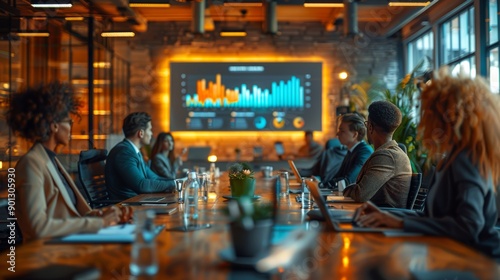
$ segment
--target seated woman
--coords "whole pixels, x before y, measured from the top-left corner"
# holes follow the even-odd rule
[[[447,236],[472,247],[496,259],[500,259],[500,234],[494,228],[497,218],[494,187],[499,181],[500,169],[500,150],[496,146],[500,141],[500,105],[498,96],[492,94],[486,82],[481,78],[452,77],[444,67],[424,89],[421,95],[421,121],[418,128],[423,144],[431,156],[440,160],[437,167],[426,203],[426,207],[423,213],[411,213],[404,215],[382,211],[369,202],[359,207],[362,213],[356,220],[360,226],[371,227],[383,226],[393,228],[401,228],[407,231],[439,236]]]
[[[76,233],[87,233],[96,232],[103,227],[112,225],[129,220],[132,214],[131,208],[114,206],[98,210],[92,210],[80,193],[74,182],[56,157],[56,150],[59,146],[68,145],[73,121],[69,114],[77,115],[79,104],[70,88],[57,82],[48,85],[30,89],[12,96],[10,109],[6,115],[8,123],[13,132],[33,143],[29,152],[20,159],[16,166],[16,217],[25,241],[47,237],[61,236]]]
[[[180,156],[176,157],[174,152],[175,146],[174,138],[171,133],[162,132],[158,136],[152,149],[151,156],[151,169],[158,175],[165,178],[171,179],[175,179],[178,170],[183,163]]]

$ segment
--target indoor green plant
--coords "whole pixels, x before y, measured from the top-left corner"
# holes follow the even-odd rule
[[[239,257],[255,257],[267,253],[270,247],[272,228],[273,223],[272,219],[273,213],[273,208],[271,204],[267,203],[253,203],[249,197],[241,197],[229,202],[226,213],[230,216],[230,233],[235,255]]]
[[[228,167],[228,172],[229,180],[231,188],[231,196],[234,197],[248,196],[253,197],[255,192],[255,176],[254,171],[251,165],[247,163],[234,163]]]

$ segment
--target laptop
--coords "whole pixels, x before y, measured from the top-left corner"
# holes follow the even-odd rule
[[[170,204],[177,203],[176,197],[175,193],[156,193],[154,194],[141,194],[128,199],[122,202],[121,204],[126,205],[136,206],[138,205],[153,206],[155,205],[160,206]]]
[[[328,230],[339,232],[352,232],[385,233],[389,232],[396,233],[404,233],[404,231],[400,229],[380,228],[373,228],[359,227],[353,224],[351,218],[351,223],[343,223],[341,227],[340,222],[336,217],[332,216],[329,211],[326,203],[323,197],[320,192],[317,182],[311,181],[306,181],[311,193],[325,220]],[[356,216],[356,213],[353,215]]]
[[[300,175],[299,171],[294,163],[294,161],[292,160],[288,160],[288,163],[290,167],[293,172],[297,182],[294,182],[293,185],[291,181],[290,186],[297,186],[300,188],[297,190],[290,190],[291,193],[301,193],[301,180],[302,176]],[[329,195],[333,194],[333,191],[329,189],[323,189],[325,190],[321,190],[322,195]]]

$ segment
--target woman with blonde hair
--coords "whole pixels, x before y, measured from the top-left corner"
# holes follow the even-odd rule
[[[75,233],[89,233],[96,232],[103,227],[129,221],[133,211],[128,207],[114,206],[96,210],[91,209],[79,191],[71,177],[65,170],[55,154],[58,147],[68,145],[73,121],[70,115],[78,115],[79,103],[70,87],[64,84],[55,82],[50,84],[29,89],[13,95],[6,119],[12,131],[34,144],[27,154],[20,158],[16,166],[16,208],[15,215],[23,236],[24,241],[41,238],[67,235]]]
[[[500,105],[498,95],[493,95],[483,78],[452,77],[447,68],[442,68],[424,88],[421,94],[421,121],[418,128],[420,137],[430,156],[439,159],[435,175],[432,181],[424,212],[399,215],[395,212],[390,213],[379,209],[371,203],[365,203],[360,208],[362,214],[355,219],[359,225],[367,227],[383,226],[393,228],[401,228],[406,231],[438,236],[447,236],[472,247],[496,259],[500,259],[500,234],[494,227],[497,221],[494,186],[498,184],[500,176],[500,150],[497,146],[500,141]]]

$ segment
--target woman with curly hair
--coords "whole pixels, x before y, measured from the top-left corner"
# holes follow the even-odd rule
[[[70,115],[77,115],[80,104],[75,97],[73,92],[68,86],[58,83],[52,83],[48,85],[32,88],[20,93],[14,94],[11,100],[10,108],[6,116],[8,124],[14,133],[34,144],[27,154],[20,158],[16,166],[16,217],[25,241],[39,238],[68,235],[66,234],[97,232],[100,228],[129,220],[132,213],[130,208],[114,206],[98,210],[91,210],[70,176],[65,170],[57,158],[55,151],[58,146],[68,145],[73,121]]]
[[[158,136],[152,149],[151,156],[151,168],[156,174],[165,178],[171,179],[175,179],[178,170],[183,163],[180,157],[176,157],[174,152],[175,146],[174,138],[171,133],[167,132],[161,132]]]
[[[383,226],[393,228],[401,228],[406,231],[438,236],[447,236],[474,248],[493,258],[500,259],[500,234],[494,227],[497,220],[494,186],[498,184],[500,176],[500,150],[497,146],[500,141],[500,102],[498,96],[491,93],[487,84],[482,78],[452,77],[446,68],[442,68],[421,92],[421,121],[418,128],[419,135],[430,156],[439,159],[435,175],[432,181],[424,212],[399,215],[395,212],[382,211],[372,204],[366,203],[359,208],[363,214],[356,218],[359,225],[369,227]]]

